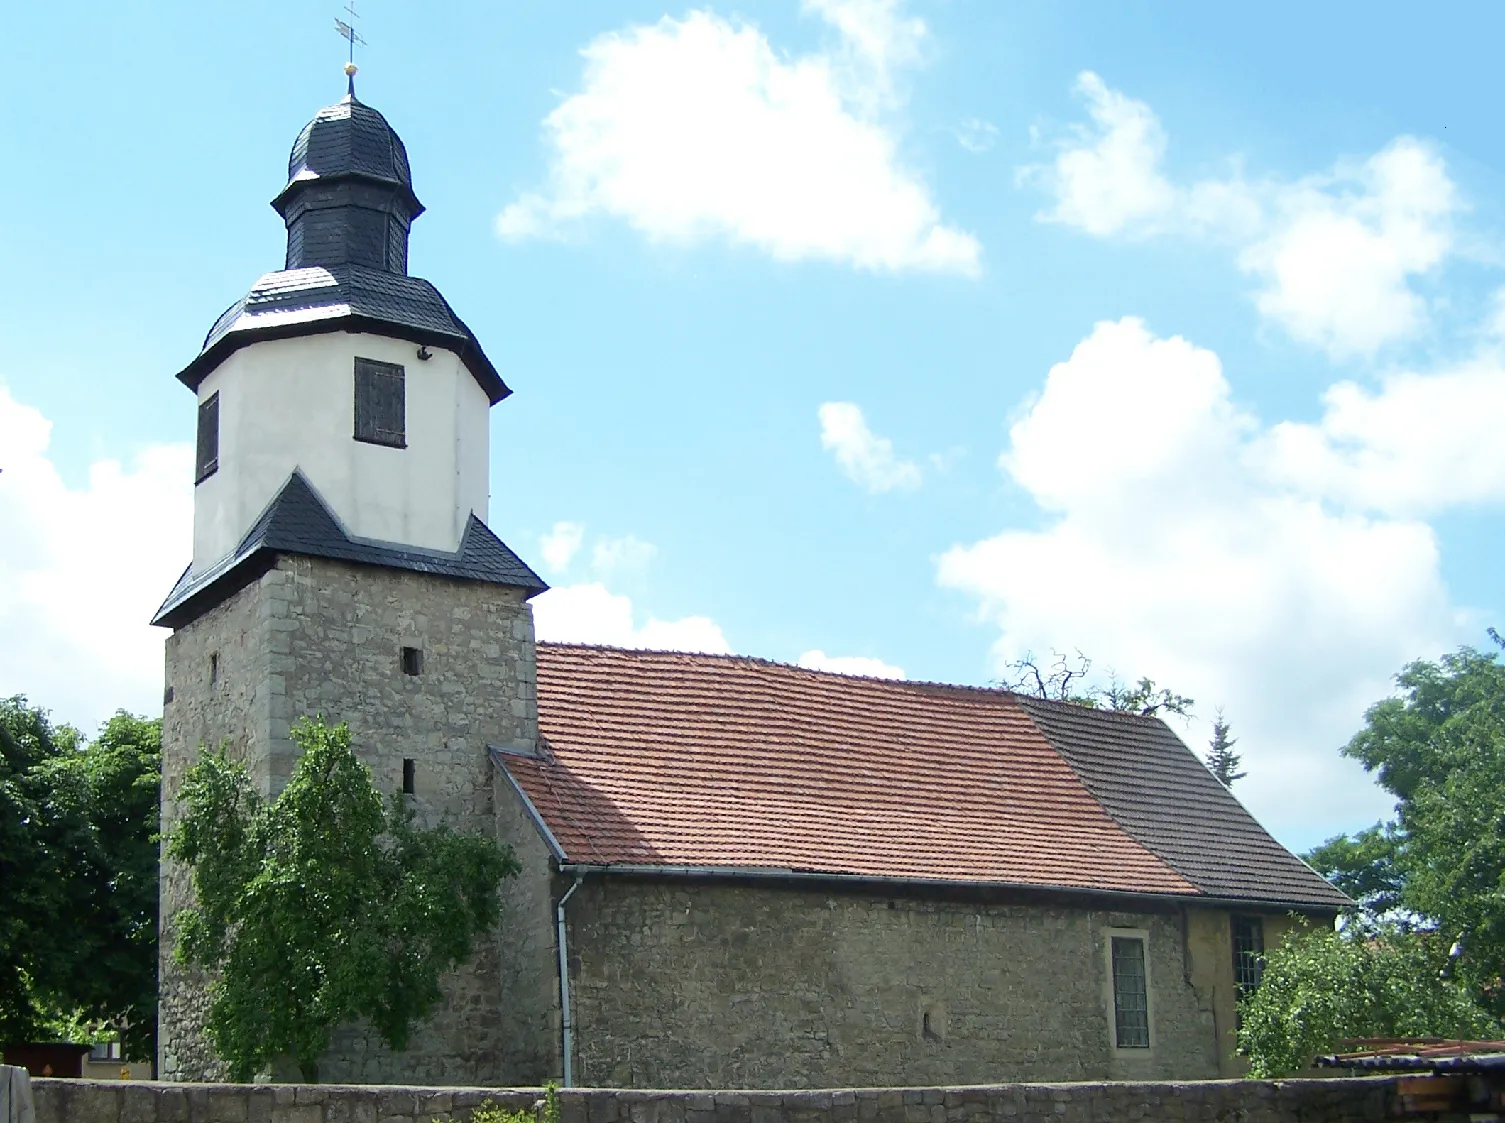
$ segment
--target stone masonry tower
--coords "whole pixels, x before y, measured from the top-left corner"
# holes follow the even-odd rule
[[[487,527],[489,408],[510,393],[478,342],[433,285],[406,273],[410,225],[421,213],[403,144],[381,114],[357,100],[352,94],[317,113],[293,143],[286,185],[272,203],[288,227],[285,268],[265,275],[213,325],[199,354],[177,376],[198,398],[193,559],[153,621],[174,631],[167,643],[163,746],[163,822],[166,830],[177,817],[174,795],[201,746],[225,746],[245,763],[264,797],[278,794],[296,762],[288,728],[302,715],[349,722],[355,743],[382,789],[408,791],[421,820],[473,830],[494,829],[488,746],[531,745],[537,736],[533,627],[528,599],[546,587]],[[398,1055],[355,1026],[340,1031],[320,1070],[326,1081],[497,1084],[507,1075],[495,939],[446,988],[445,1004]],[[203,1034],[205,980],[171,962],[173,918],[190,893],[185,871],[166,866],[163,877],[159,1073],[163,1079],[203,1080],[221,1072]]]

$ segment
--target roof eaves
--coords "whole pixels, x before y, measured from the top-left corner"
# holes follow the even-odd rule
[[[1219,897],[1201,894],[1138,892],[1071,885],[992,880],[861,874],[779,867],[630,863],[580,863],[561,860],[561,873],[657,877],[767,881],[791,881],[935,889],[1000,890],[1057,894],[1114,901],[1243,908],[1257,908],[1325,915],[1340,911],[1307,902]]]
[[[306,319],[278,318],[277,322],[230,329],[203,350],[176,375],[178,380],[195,393],[204,379],[236,351],[254,343],[338,332],[375,334],[454,351],[494,406],[513,393],[473,337],[447,333],[349,311],[334,315],[318,315],[311,309]]]

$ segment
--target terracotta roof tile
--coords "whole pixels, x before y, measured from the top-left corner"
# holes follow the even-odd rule
[[[1018,697],[998,691],[837,675],[745,658],[538,644],[539,725],[550,752],[540,759],[509,755],[505,763],[572,863],[643,866],[731,867],[921,880],[962,881],[1188,896],[1209,892],[1115,817]]]

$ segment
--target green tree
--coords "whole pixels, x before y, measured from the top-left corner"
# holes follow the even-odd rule
[[[1260,987],[1240,999],[1239,1049],[1249,1058],[1251,1076],[1272,1079],[1307,1068],[1315,1057],[1336,1051],[1345,1040],[1369,1037],[1429,1037],[1498,1038],[1501,1023],[1477,1003],[1472,989],[1449,978],[1449,946],[1435,934],[1388,926],[1376,931],[1295,928],[1281,945],[1267,952]]]
[[[155,1032],[156,980],[157,816],[160,761],[160,723],[119,713],[86,745],[72,727],[52,725],[46,713],[19,696],[0,701],[0,886],[0,1039],[54,1039],[68,1027],[89,1024],[91,1032],[120,1037],[129,1056],[151,1055]]]
[[[221,752],[205,752],[187,774],[178,797],[186,811],[170,837],[169,856],[191,866],[198,905],[178,913],[176,958],[214,971],[208,1029],[216,1050],[237,1080],[246,1080],[279,1055],[291,1055],[307,1081],[318,1081],[318,1062],[336,1025],[365,1017],[392,1049],[404,1049],[411,1026],[428,1015],[440,999],[439,976],[471,957],[475,938],[489,929],[498,914],[497,883],[519,869],[511,851],[485,835],[415,827],[403,797],[395,794],[385,808],[369,772],[352,750],[348,726],[303,720],[291,732],[302,753],[286,789],[270,804],[257,797],[244,768]]]
[[[1107,686],[1087,685],[1092,662],[1078,650],[1073,657],[1054,651],[1051,663],[1043,667],[1031,652],[1007,666],[1009,674],[997,684],[1004,689],[1036,697],[1145,716],[1154,716],[1163,712],[1185,717],[1190,715],[1194,700],[1157,686],[1151,678],[1143,677],[1131,684],[1122,682],[1111,672]]]
[[[1230,736],[1229,724],[1219,709],[1213,725],[1213,734],[1205,760],[1207,767],[1224,786],[1231,789],[1234,782],[1245,777],[1247,773],[1239,770],[1242,756],[1233,749],[1238,740]]]
[[[1362,763],[1398,801],[1394,820],[1354,835],[1330,840],[1307,857],[1310,862],[1365,905],[1359,924],[1373,927],[1387,917],[1398,926],[1434,932],[1447,944],[1462,947],[1455,973],[1495,1015],[1505,1014],[1505,912],[1505,668],[1493,654],[1465,648],[1434,662],[1412,662],[1397,678],[1399,693],[1370,707],[1362,728],[1342,751]]]

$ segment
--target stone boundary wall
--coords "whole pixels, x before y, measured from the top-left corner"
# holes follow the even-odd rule
[[[1117,1123],[1378,1123],[1392,1117],[1396,1080],[1382,1077],[1363,1079],[1141,1083],[1021,1084],[927,1089],[867,1089],[824,1091],[707,1091],[575,1090],[560,1093],[561,1123],[992,1123]],[[452,1123],[468,1123],[475,1108],[489,1101],[507,1109],[531,1109],[541,1096],[537,1089],[447,1089],[380,1086],[129,1083],[37,1078],[33,1083],[37,1123]]]

